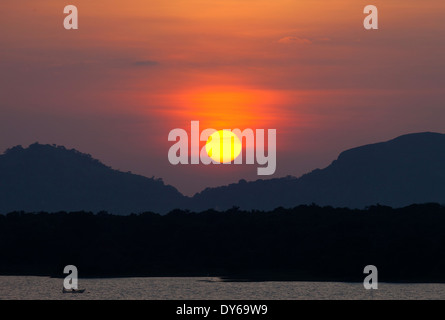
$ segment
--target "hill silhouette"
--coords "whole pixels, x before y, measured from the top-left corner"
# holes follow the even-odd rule
[[[20,210],[36,212],[41,211],[55,212],[64,210],[69,211],[85,210],[95,212],[104,210],[115,213],[126,213],[148,211],[164,213],[178,207],[184,207],[186,198],[173,187],[165,185],[160,179],[155,179],[111,169],[89,155],[74,150],[69,150],[61,146],[45,145],[35,143],[25,149],[20,146],[8,149],[0,158],[0,212],[5,213],[16,210]]]
[[[194,196],[194,210],[203,210],[209,208],[224,210],[236,206],[246,210],[256,209],[271,210],[279,206],[288,207],[304,204],[328,205],[338,207],[362,208],[369,205],[380,204],[395,207],[401,207],[416,203],[426,203],[430,202],[445,203],[445,134],[425,132],[405,135],[389,141],[357,147],[343,152],[326,169],[317,169],[299,178],[290,177],[249,182],[242,180],[238,183],[216,188],[209,188]]]
[[[20,210],[29,212],[84,211],[98,212],[105,211],[116,214],[147,212],[165,213],[177,208],[198,211],[210,209],[225,210],[235,207],[245,210],[272,210],[278,207],[292,208],[298,205],[314,203],[323,206],[359,208],[377,204],[395,207],[401,207],[416,203],[445,203],[445,134],[427,132],[404,135],[390,141],[362,146],[342,152],[337,159],[324,169],[317,169],[298,178],[292,176],[248,182],[244,180],[225,186],[205,189],[191,198],[184,196],[172,186],[166,185],[160,180],[114,170],[88,155],[75,150],[69,150],[61,146],[33,144],[26,148],[17,146],[7,150],[0,158],[0,214]]]

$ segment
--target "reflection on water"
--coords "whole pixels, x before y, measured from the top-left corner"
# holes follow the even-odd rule
[[[267,300],[286,299],[296,300],[305,299],[445,299],[445,284],[401,284],[379,283],[379,290],[365,290],[362,283],[314,282],[224,282],[216,278],[120,278],[94,279],[79,279],[79,288],[86,288],[85,293],[81,294],[62,293],[63,279],[57,279],[45,277],[21,276],[0,276],[0,299],[72,299],[76,300],[87,299],[198,299],[212,300],[243,299],[263,299]]]

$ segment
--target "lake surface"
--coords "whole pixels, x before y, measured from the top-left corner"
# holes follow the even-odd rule
[[[63,279],[58,279],[46,277],[22,276],[0,276],[0,299],[39,299],[76,300],[89,299],[137,299],[162,300],[185,299],[222,300],[234,299],[249,300],[254,299],[275,300],[288,299],[292,300],[311,299],[360,299],[364,300],[375,299],[445,299],[445,284],[403,284],[379,283],[378,290],[365,290],[362,283],[318,282],[289,282],[285,281],[257,282],[225,282],[217,278],[117,278],[95,279],[79,279],[79,288],[86,288],[85,294],[62,294]]]

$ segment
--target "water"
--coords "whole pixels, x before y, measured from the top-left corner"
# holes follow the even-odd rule
[[[224,282],[217,278],[118,278],[96,279],[79,279],[79,288],[87,288],[84,294],[62,294],[63,279],[58,279],[46,277],[22,276],[0,276],[0,299],[54,299],[58,300],[107,299],[139,299],[159,300],[188,299],[219,300],[238,299],[249,300],[253,299],[276,300],[286,299],[290,300],[313,299],[408,299],[445,299],[445,284],[403,284],[379,283],[379,290],[365,290],[362,283],[318,282],[289,282],[285,281],[269,282]]]

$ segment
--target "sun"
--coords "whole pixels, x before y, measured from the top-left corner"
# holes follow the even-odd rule
[[[208,139],[206,143],[206,151],[210,158],[217,162],[222,163],[227,163],[232,161],[238,157],[241,152],[242,148],[242,144],[240,140],[237,135],[232,132],[228,130],[220,130],[213,133]]]

